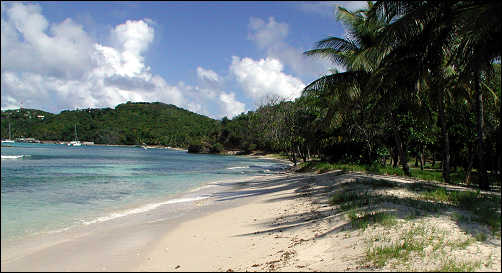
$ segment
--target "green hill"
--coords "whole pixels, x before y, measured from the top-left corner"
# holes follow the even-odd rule
[[[139,103],[126,102],[128,103],[117,105],[114,110],[110,108],[96,109],[82,109],[70,111],[63,111],[57,115],[38,110],[28,109],[2,111],[1,134],[2,138],[8,138],[8,125],[10,121],[12,138],[25,137],[31,137],[42,140],[55,140],[70,141],[74,139],[74,126],[77,125],[78,139],[82,141],[92,141],[98,144],[139,144],[162,145],[178,147],[187,147],[191,141],[200,141],[214,130],[218,130],[220,122],[211,118],[191,112],[173,105],[156,102],[152,103],[137,102]]]

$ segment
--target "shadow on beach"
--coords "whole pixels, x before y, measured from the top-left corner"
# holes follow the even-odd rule
[[[219,192],[214,195],[217,201],[224,201],[242,198],[254,197],[274,193],[274,197],[269,199],[265,202],[276,202],[284,200],[293,200],[308,199],[311,204],[316,204],[317,208],[309,211],[293,214],[283,215],[280,220],[274,219],[264,224],[268,229],[237,236],[250,236],[265,233],[270,233],[286,231],[308,226],[320,221],[329,220],[343,219],[350,209],[355,209],[375,214],[375,211],[385,211],[390,213],[398,219],[406,220],[440,216],[446,216],[454,218],[459,228],[474,237],[481,232],[496,234],[500,234],[500,193],[477,193],[465,188],[423,181],[415,181],[388,176],[355,173],[340,171],[334,171],[322,174],[291,174],[276,178],[234,183],[233,190]],[[347,230],[361,228],[354,224],[354,220],[346,222],[317,235],[317,238]],[[460,203],[447,200],[435,200],[434,193],[441,193],[446,196],[460,196]],[[352,194],[355,198],[337,204],[333,204],[333,196]],[[480,219],[480,214],[487,216]]]

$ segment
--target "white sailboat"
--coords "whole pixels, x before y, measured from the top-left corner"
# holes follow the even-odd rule
[[[68,143],[68,146],[80,146],[82,145],[80,141],[78,141],[77,133],[76,124],[75,125],[75,140]]]
[[[4,144],[15,143],[15,141],[13,140],[11,140],[11,125],[9,121],[9,138],[5,140],[2,140],[1,143]]]

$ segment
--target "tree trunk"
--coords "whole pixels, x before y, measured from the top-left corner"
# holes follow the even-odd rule
[[[411,176],[408,164],[406,147],[404,146],[397,130],[398,129],[394,129],[394,137],[399,154],[401,164],[404,172],[406,176]]]
[[[442,172],[443,178],[446,183],[450,183],[450,169],[449,138],[447,124],[445,108],[445,102],[442,96],[439,105],[439,119],[440,123],[443,146],[442,155]]]
[[[391,152],[392,166],[393,168],[397,168],[398,164],[399,164],[399,160],[398,153],[396,150],[397,148],[395,147],[393,148],[392,148],[390,152]]]
[[[295,153],[294,149],[292,149],[292,155],[295,168],[297,166],[297,162],[296,151]]]
[[[303,153],[301,148],[300,150],[300,146],[297,146],[297,150],[298,150],[300,156],[301,156],[304,163],[307,161],[307,154],[304,150]]]
[[[478,139],[477,138],[478,145],[478,152],[477,154],[479,162],[479,176],[480,174],[479,185],[480,189],[489,190],[489,186],[487,174],[485,165],[484,156],[484,121],[483,104],[483,100],[482,91],[479,84],[479,75],[480,74],[476,73],[474,82],[475,86],[476,100],[476,109],[477,123]]]
[[[425,161],[424,153],[424,149],[425,149],[423,145],[421,145],[420,148],[420,168],[423,172],[424,169]]]
[[[466,170],[465,184],[469,186],[471,183],[471,176],[474,159],[474,155],[473,146],[472,144],[469,144],[469,149],[468,147],[469,155],[469,161]]]
[[[497,133],[497,149],[496,147],[497,153],[497,165],[499,177],[499,181],[502,181],[502,132],[500,124]],[[499,98],[499,105],[500,109],[499,114],[499,121],[502,121],[502,98]]]

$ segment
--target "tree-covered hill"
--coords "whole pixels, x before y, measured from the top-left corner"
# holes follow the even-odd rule
[[[2,111],[1,134],[2,138],[8,138],[8,126],[10,122],[12,138],[31,137],[42,140],[53,140],[72,141],[75,136],[75,124],[77,128],[78,139],[82,141],[92,141],[98,144],[145,144],[185,147],[192,141],[199,140],[203,137],[208,135],[219,126],[219,121],[186,110],[173,105],[156,102],[152,103],[136,103],[129,102],[118,105],[113,109],[109,108],[97,109],[82,109],[70,111],[66,110],[58,114],[54,114],[32,109],[22,109]]]

